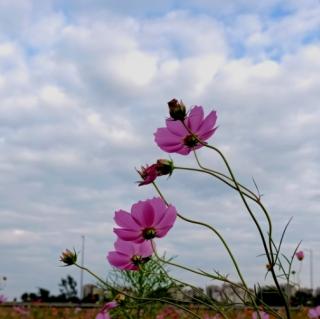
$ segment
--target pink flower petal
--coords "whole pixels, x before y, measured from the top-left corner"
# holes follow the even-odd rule
[[[111,319],[110,315],[106,312],[99,312],[95,318],[96,319]]]
[[[175,152],[182,155],[188,155],[192,150],[193,149],[186,146],[184,144],[180,149]]]
[[[127,241],[135,241],[142,237],[142,231],[139,231],[127,229],[114,228],[113,230],[116,235],[121,239]]]
[[[186,147],[182,144],[182,142],[179,144],[178,144],[170,146],[161,146],[159,145],[160,148],[164,151],[170,153],[178,153],[183,149]]]
[[[131,257],[127,255],[120,253],[116,251],[112,251],[108,253],[107,258],[107,259],[112,266],[118,267],[122,267],[128,264],[129,263],[131,263]]]
[[[189,115],[187,118],[187,124],[193,133],[197,132],[203,120],[204,114],[202,106],[194,106],[191,110]]]
[[[138,230],[139,229],[139,225],[134,221],[131,215],[127,212],[123,210],[119,210],[115,212],[115,214],[114,219],[118,226],[125,228],[134,229]]]
[[[167,209],[167,207],[164,201],[159,197],[158,197],[150,200],[150,204],[151,204],[153,208],[156,213],[155,216],[154,223],[157,224],[160,222],[163,217],[165,212]]]
[[[156,228],[157,233],[157,237],[163,237],[172,227],[175,221],[177,216],[175,207],[171,206],[169,206],[164,216],[160,222],[158,224]]]
[[[144,241],[143,243],[136,245],[135,250],[136,248],[135,254],[144,257],[148,257],[153,255],[153,250],[152,245],[150,241]]]
[[[199,128],[197,133],[200,134],[198,135],[204,134],[208,131],[212,130],[216,123],[217,117],[216,111],[211,111],[204,120]]]
[[[167,118],[166,123],[167,129],[173,134],[180,138],[180,139],[189,134],[187,130],[180,121],[175,121],[168,119]]]
[[[150,203],[150,201],[146,201],[143,207],[142,215],[144,224],[145,227],[149,227],[153,225],[155,217],[155,213],[153,207]]]
[[[131,242],[122,240],[119,238],[118,238],[114,245],[115,249],[119,252],[125,254],[129,256],[133,256],[135,251],[134,246]]]
[[[152,207],[149,203],[148,201],[139,201],[139,202],[133,205],[132,204],[131,212],[132,218],[139,224],[142,228],[149,227],[152,225],[154,218],[154,212]]]
[[[114,300],[113,300],[109,302],[108,302],[103,306],[102,311],[110,310],[111,309],[115,308],[119,306],[118,302]]]
[[[175,145],[181,143],[181,139],[183,138],[172,133],[166,128],[158,128],[156,132],[154,134],[155,138],[155,142],[160,146],[170,146]]]
[[[213,129],[209,131],[208,131],[205,133],[200,135],[199,138],[200,139],[203,141],[205,141],[211,137],[214,133],[216,131],[217,127]],[[201,146],[202,148],[202,145]]]

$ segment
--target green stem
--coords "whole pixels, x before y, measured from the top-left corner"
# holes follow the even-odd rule
[[[236,190],[238,189],[233,185],[228,182],[234,182],[231,178],[224,174],[218,171],[213,170],[204,166],[200,163],[200,161],[196,152],[196,150],[193,150],[193,153],[195,157],[197,163],[199,167],[207,173],[211,172],[213,174],[209,174],[215,177],[225,183],[229,186]],[[258,196],[252,191],[250,189],[239,183],[238,182],[239,187],[246,191],[249,194],[244,193],[244,195],[257,202],[259,200],[259,196]]]
[[[273,257],[272,250],[269,253],[269,251],[264,235],[260,226],[252,211],[243,194],[238,183],[228,162],[223,154],[219,149],[204,142],[198,138],[182,120],[181,123],[186,129],[196,140],[201,145],[213,150],[217,152],[222,159],[230,175],[231,179],[232,179],[239,194],[246,208],[249,213],[257,228],[262,241],[263,245],[268,261],[271,266],[271,270],[272,276],[280,295],[283,300],[287,317],[289,319],[291,318],[290,310],[286,299],[282,291],[278,281],[274,270]],[[269,229],[269,246],[272,249],[272,245],[270,243],[270,238],[272,234]],[[271,227],[271,221],[268,214],[266,214],[269,223],[269,227]]]
[[[256,297],[248,288],[242,285],[233,282],[225,277],[222,277],[219,273],[219,276],[216,276],[201,270],[195,270],[190,268],[164,259],[160,257],[155,249],[154,245],[152,245],[153,247],[153,251],[156,258],[161,262],[190,272],[198,275],[211,278],[211,279],[221,281],[225,283],[229,284],[234,287],[242,290],[246,293],[247,293],[251,301],[252,301],[252,299]],[[281,319],[280,315],[261,300],[259,298],[259,300],[264,307],[268,312],[273,314],[277,318]],[[257,310],[258,308],[256,304],[252,302],[253,306],[253,309]]]
[[[87,272],[95,278],[102,284],[110,289],[114,290],[119,293],[120,293],[125,296],[132,299],[146,301],[157,301],[161,303],[165,303],[170,304],[176,307],[181,309],[186,312],[194,316],[195,318],[202,319],[202,317],[201,317],[192,311],[187,308],[184,307],[176,302],[173,302],[159,298],[152,298],[138,297],[130,295],[110,285],[94,273],[89,269],[85,267],[81,266],[76,263],[74,265],[80,269],[81,269]]]
[[[182,215],[178,213],[177,212],[177,216],[183,220],[187,222],[205,227],[211,230],[220,240],[227,251],[237,272],[240,279],[242,283],[246,288],[248,286],[247,285],[244,279],[237,263],[228,245],[220,233],[214,228],[208,224],[203,222],[201,222],[187,218]],[[153,184],[158,193],[163,200],[166,204],[167,205],[169,205],[162,193],[154,181]]]
[[[243,286],[248,290],[248,287],[244,279],[237,263],[228,245],[220,233],[214,228],[208,224],[203,222],[201,222],[187,218],[178,213],[177,212],[177,216],[183,220],[193,224],[199,225],[207,228],[211,230],[220,240],[227,251],[229,256],[230,257]],[[157,186],[155,182],[152,183],[160,196],[166,204],[167,205],[169,205],[160,190]],[[254,299],[253,299],[250,294],[250,298],[253,305],[258,309],[258,308]],[[258,316],[259,318],[259,313]]]
[[[181,170],[191,171],[203,173],[210,175],[218,179],[229,186],[230,187],[236,190],[238,189],[234,186],[234,185],[230,183],[222,177],[221,176],[225,176],[225,175],[220,173],[219,172],[202,169],[200,169],[188,167],[174,166],[174,169]],[[243,192],[244,196],[248,197],[249,198],[254,201],[256,201],[255,197],[254,197],[249,194]]]

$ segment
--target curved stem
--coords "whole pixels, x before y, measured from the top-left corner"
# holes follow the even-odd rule
[[[228,182],[234,182],[233,179],[222,173],[218,171],[210,169],[211,168],[206,167],[201,164],[197,154],[195,149],[194,151],[193,149],[193,153],[195,157],[197,163],[200,168],[208,173],[210,172],[213,174],[209,174],[217,178],[231,187],[236,190],[238,189],[233,185]],[[255,201],[257,201],[259,200],[259,196],[258,196],[252,191],[250,189],[239,183],[238,182],[239,187],[246,191],[249,194],[244,193],[244,195]],[[250,194],[251,196],[247,195]]]
[[[232,253],[228,245],[220,233],[213,227],[206,223],[202,222],[201,222],[187,218],[178,213],[177,212],[177,216],[183,220],[193,224],[199,225],[207,228],[211,230],[220,240],[227,251],[228,254],[231,259],[234,266],[243,286],[248,290],[248,287],[243,277],[235,258]],[[155,182],[151,182],[164,202],[168,205],[168,203],[164,197],[160,190],[157,186]],[[250,298],[253,305],[258,309],[255,301],[250,294]]]
[[[204,142],[197,137],[186,124],[183,120],[180,121],[185,128],[195,139],[198,143],[217,152],[222,159],[227,169],[246,208],[255,224],[257,228],[262,241],[263,245],[268,261],[271,266],[271,270],[272,276],[280,295],[284,302],[285,309],[288,319],[291,319],[290,310],[287,301],[282,291],[276,276],[274,269],[274,260],[272,250],[271,238],[272,234],[272,227],[271,221],[268,214],[266,214],[269,224],[269,245],[270,251],[269,251],[264,235],[260,226],[252,211],[243,194],[238,183],[228,162],[223,154],[219,149]],[[264,212],[266,213],[266,209]]]
[[[266,214],[269,223],[269,249],[262,230],[257,220],[245,198],[238,183],[232,170],[227,160],[223,154],[219,149],[204,142],[197,137],[190,129],[182,119],[181,123],[185,128],[196,140],[201,145],[213,150],[219,154],[223,161],[231,177],[240,196],[242,201],[250,215],[253,221],[257,228],[262,241],[263,246],[267,256],[268,262],[271,266],[271,272],[272,276],[280,295],[283,300],[287,317],[289,319],[291,318],[290,310],[288,304],[287,300],[282,291],[276,276],[274,269],[274,264],[271,241],[272,232],[271,220],[268,214]],[[271,248],[271,251],[268,250]],[[264,212],[266,213],[266,209]]]
[[[221,176],[223,176],[227,178],[228,177],[223,174],[218,172],[205,169],[200,169],[188,167],[174,166],[174,169],[181,170],[193,171],[207,174],[212,176],[218,179],[230,187],[236,190],[238,189],[234,186],[234,185],[230,183],[222,177]],[[249,194],[243,192],[244,196],[245,196],[249,198],[254,201],[256,201],[255,197],[254,197]],[[222,175],[220,176],[218,175]]]
[[[198,275],[211,278],[211,279],[220,281],[229,284],[233,287],[240,289],[247,293],[251,301],[256,297],[250,290],[250,289],[240,284],[234,282],[230,280],[225,277],[222,277],[219,273],[219,277],[201,270],[196,270],[164,259],[159,256],[156,251],[154,245],[152,245],[154,254],[157,259],[161,262],[187,271]],[[277,318],[281,319],[281,316],[275,311],[261,300],[259,298],[259,300],[264,307],[268,312],[273,314]],[[252,308],[256,310],[257,310],[257,306],[256,303],[251,303],[253,304]]]
[[[239,192],[242,188],[253,196],[250,196],[242,191],[242,195],[246,196],[256,202],[262,210],[267,220],[269,229],[268,236],[269,241],[268,242],[270,254],[271,264],[268,258],[268,260],[272,268],[275,264],[275,261],[273,252],[272,229],[272,224],[270,216],[268,212],[262,203],[259,196],[258,196],[248,188],[244,186],[237,182],[238,188],[232,184],[223,179],[224,178],[235,183],[234,177],[230,178],[224,174],[210,169],[206,167],[201,164],[199,159],[195,150],[193,151],[196,161],[200,168],[201,168],[209,174],[217,178]],[[226,164],[226,160],[223,155],[222,157],[230,173],[230,166]],[[204,146],[211,148],[209,144],[203,143]],[[220,156],[223,154],[219,151]],[[213,150],[218,151],[216,148]],[[234,174],[230,174],[231,176]]]

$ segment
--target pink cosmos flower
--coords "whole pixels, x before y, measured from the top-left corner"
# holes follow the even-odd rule
[[[99,312],[95,318],[96,319],[111,319],[110,315],[109,314],[109,310],[114,308],[118,306],[118,304],[117,302],[113,300],[105,304],[104,306]]]
[[[139,244],[122,240],[118,238],[114,245],[116,250],[108,253],[107,258],[110,264],[115,267],[125,270],[139,270],[139,265],[148,261],[153,253],[153,249],[151,243],[146,241]]]
[[[149,240],[156,237],[160,238],[164,237],[173,225],[176,219],[177,214],[174,206],[170,205],[167,207],[163,200],[159,197],[157,198],[149,199],[145,201],[140,201],[131,206],[131,214],[123,210],[116,211],[114,219],[117,224],[123,228],[114,228],[114,232],[123,240],[137,243],[141,243],[146,240]]]
[[[298,253],[297,251],[295,255],[299,261],[302,261],[304,258],[304,252],[302,251],[298,251]]]
[[[269,314],[263,311],[259,311],[260,317],[262,319],[269,319]],[[259,319],[258,313],[257,312],[253,312],[252,315],[252,319]]]
[[[189,154],[193,149],[197,149],[202,147],[193,135],[190,134],[181,121],[175,121],[170,118],[166,120],[166,128],[158,128],[155,134],[155,141],[162,150],[171,153],[178,153],[184,155]],[[204,114],[202,106],[194,106],[184,121],[185,124],[194,135],[200,140],[204,142],[212,136],[217,128],[215,126],[217,118],[216,111],[211,111],[204,119]]]
[[[317,306],[317,307],[309,309],[308,313],[308,317],[312,319],[315,319],[320,318],[320,306]]]
[[[104,312],[100,312],[96,315],[95,319],[111,319],[110,314],[109,316],[109,312],[105,311]]]
[[[0,298],[0,304],[1,304],[7,301],[7,298],[3,295],[1,293]]]
[[[14,306],[13,308],[15,312],[19,314],[24,316],[28,316],[29,314],[29,310],[21,306]]]

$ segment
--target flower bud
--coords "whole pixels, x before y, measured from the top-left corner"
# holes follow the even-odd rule
[[[169,109],[169,113],[172,119],[175,120],[179,120],[183,121],[185,119],[186,115],[186,108],[182,101],[179,102],[178,100],[174,99],[172,99],[172,100],[168,102]]]
[[[295,252],[297,253],[295,254],[298,260],[301,261],[304,259],[304,252],[302,251],[297,251],[299,252]]]
[[[142,179],[142,180],[138,185],[140,186],[149,184],[153,182],[157,177],[158,176],[157,171],[157,164],[153,164],[150,166],[146,165],[145,167],[143,166],[142,165],[141,170],[137,170]]]
[[[69,266],[75,264],[77,261],[77,252],[76,254],[75,249],[73,252],[68,249],[61,253],[63,254],[60,257],[60,261],[66,264],[65,265],[65,266]]]
[[[160,176],[165,175],[169,175],[169,177],[172,173],[174,168],[173,161],[165,159],[158,159],[156,163],[157,175]]]
[[[272,267],[272,265],[270,264],[266,264],[266,267],[268,271],[271,271]]]
[[[114,299],[118,304],[119,304],[123,303],[126,297],[124,294],[119,293],[119,294],[116,295]]]

